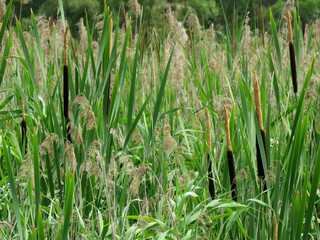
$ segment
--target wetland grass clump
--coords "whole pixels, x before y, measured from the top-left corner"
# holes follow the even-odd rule
[[[231,142],[230,134],[229,123],[228,114],[226,106],[224,106],[224,110],[225,126],[226,135],[227,145],[227,151],[228,165],[230,181],[231,188],[232,198],[234,201],[237,201],[237,190],[236,175],[235,170],[234,157]]]
[[[291,18],[289,10],[287,12],[288,30],[289,51],[290,57],[290,64],[291,68],[292,82],[294,90],[294,92],[296,95],[298,91],[297,74],[296,64],[295,55],[295,50],[294,46],[292,29],[291,22]]]

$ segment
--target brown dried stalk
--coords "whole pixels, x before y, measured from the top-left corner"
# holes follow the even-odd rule
[[[228,164],[230,181],[231,187],[232,199],[235,201],[237,201],[237,189],[236,178],[234,161],[234,157],[231,144],[230,132],[229,125],[228,114],[226,106],[224,104],[224,111],[225,123],[225,127],[227,142],[227,152]]]

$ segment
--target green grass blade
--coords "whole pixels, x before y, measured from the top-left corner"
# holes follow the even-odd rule
[[[66,28],[65,19],[64,10],[63,5],[63,1],[62,0],[58,0],[59,6],[60,11],[63,25],[64,32]]]
[[[12,94],[8,96],[4,99],[4,100],[0,105],[0,110],[4,108],[11,100],[15,95],[16,94]]]
[[[280,48],[278,36],[276,26],[271,9],[270,10],[270,19],[271,23],[272,35],[274,42],[278,59],[278,64],[280,68],[280,73],[282,77],[283,73],[282,58],[282,57]]]
[[[44,227],[43,223],[43,219],[41,209],[41,205],[39,208],[38,217],[39,221],[38,226],[38,239],[41,240],[45,240]]]
[[[22,30],[21,26],[17,18],[16,19],[16,25],[18,34],[21,44],[24,54],[26,63],[27,63],[29,74],[30,72],[30,77],[36,93],[35,96],[37,99],[37,85],[35,80],[34,67],[32,62],[30,56],[27,45],[26,44]]]
[[[161,104],[162,99],[164,95],[165,90],[165,86],[167,81],[169,71],[172,58],[174,49],[172,49],[171,54],[169,59],[163,76],[161,82],[161,84],[157,97],[153,113],[153,117],[151,125],[149,132],[149,136],[147,148],[149,148],[153,133],[157,120]]]
[[[34,188],[35,194],[35,199],[36,207],[35,209],[36,223],[38,223],[38,215],[40,203],[40,190],[41,192],[40,185],[40,172],[39,155],[37,137],[37,132],[38,131],[34,130],[33,137],[33,158],[34,176],[34,180],[35,190]]]
[[[315,159],[315,167],[312,179],[311,191],[308,203],[308,208],[306,218],[304,225],[303,240],[309,239],[308,238],[309,234],[309,230],[312,218],[313,213],[315,210],[314,206],[317,195],[318,188],[319,184],[320,176],[320,148],[318,145],[318,152]],[[314,220],[317,221],[317,220],[318,219]]]
[[[67,178],[66,180],[68,184],[67,183],[66,191],[66,195],[65,208],[64,213],[65,211],[64,219],[63,234],[62,238],[63,240],[67,240],[69,239],[68,234],[70,226],[69,227],[72,212],[72,208],[73,196],[75,181],[75,177],[74,172],[70,178],[70,171],[68,168]]]
[[[32,11],[31,12],[31,17],[33,28],[34,33],[36,42],[36,50],[39,61],[43,76],[45,80],[47,79],[45,70],[44,65],[44,63],[42,49],[39,34],[37,24],[35,18],[35,17]],[[45,85],[46,88],[46,81],[43,81]]]
[[[0,68],[0,86],[1,86],[3,79],[7,63],[7,58],[9,54],[10,49],[12,41],[12,37],[9,37],[7,40],[3,54]]]
[[[5,139],[4,138],[3,134],[2,136],[2,140],[4,153],[4,157],[6,161],[6,165],[8,173],[9,182],[10,184],[11,194],[13,199],[14,205],[14,210],[16,217],[17,221],[17,225],[19,234],[19,238],[23,240],[24,238],[22,232],[21,218],[19,204],[17,196],[18,196],[16,188],[16,185],[14,177],[13,172],[8,146]]]
[[[136,127],[136,126],[138,123],[146,107],[149,102],[150,99],[152,95],[152,92],[151,92],[146,99],[144,103],[140,109],[140,110],[137,115],[133,123],[130,128],[130,130],[129,130],[127,135],[125,141],[123,148],[125,148],[127,144],[128,143],[130,138]]]
[[[139,36],[136,45],[136,50],[132,67],[132,74],[129,98],[128,104],[127,123],[127,131],[128,133],[130,129],[132,124],[132,118],[134,107],[135,94],[136,82],[137,69],[138,55],[139,50],[140,34]]]
[[[0,42],[2,45],[2,40],[7,26],[9,18],[11,12],[12,4],[13,0],[10,0],[9,4],[7,6],[7,10],[4,17],[2,21],[0,33]]]

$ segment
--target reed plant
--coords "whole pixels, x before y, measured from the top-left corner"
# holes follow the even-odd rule
[[[320,178],[319,116],[319,67],[318,22],[303,36],[298,11],[293,15],[294,37],[299,87],[293,102],[288,80],[292,76],[285,18],[277,21],[270,12],[270,32],[265,33],[264,48],[260,43],[262,39],[250,23],[251,14],[243,13],[243,23],[235,25],[234,38],[226,23],[226,33],[217,32],[213,25],[207,29],[194,23],[199,22],[196,15],[185,15],[183,22],[177,19],[174,12],[169,10],[165,16],[167,21],[161,35],[156,28],[146,34],[143,8],[138,6],[138,1],[132,1],[127,13],[111,13],[106,5],[100,17],[92,24],[85,18],[79,22],[79,38],[66,32],[67,23],[63,8],[63,0],[59,0],[59,16],[55,19],[38,18],[31,13],[31,28],[24,32],[19,20],[9,21],[12,15],[11,0],[1,18],[0,40],[2,57],[0,66],[0,239],[252,239],[320,239],[318,195]],[[190,16],[191,34],[184,28]],[[130,14],[135,14],[135,19],[122,21]],[[26,131],[22,129],[21,116],[27,125]],[[262,180],[265,187],[263,193],[260,184]],[[287,4],[284,17],[291,5]],[[236,50],[231,50],[235,41]]]

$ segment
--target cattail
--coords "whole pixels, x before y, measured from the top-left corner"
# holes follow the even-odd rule
[[[209,161],[208,175],[209,179],[209,192],[213,201],[215,198],[215,187],[213,179],[213,175],[212,162],[211,163],[209,152],[207,154],[207,161]],[[212,145],[212,143],[210,131],[210,120],[209,111],[207,107],[206,108],[206,121],[207,127],[208,143],[209,151],[211,151]]]
[[[272,239],[277,240],[278,240],[278,232],[277,219],[275,213],[273,214],[273,218],[274,232],[274,238]]]
[[[110,73],[108,81],[108,87],[106,103],[107,104],[106,109],[107,112],[106,113],[107,118],[109,116],[110,102],[110,90],[112,86],[110,85],[112,85],[111,80],[111,73]],[[109,61],[110,59],[112,47],[111,45],[113,40],[112,38],[113,26],[113,22],[111,14],[109,17],[110,17],[110,39],[109,54],[108,52],[109,56]]]
[[[158,42],[158,36],[156,31],[154,27],[153,29],[154,40],[155,42],[157,53],[159,63],[160,61],[160,50]]]
[[[259,84],[257,79],[257,75],[255,70],[254,75],[254,95],[256,111],[256,115],[258,119],[259,127],[261,133],[264,149],[266,154],[266,133],[263,126],[263,121],[261,107],[260,93]],[[261,150],[258,143],[258,138],[256,138],[257,154],[257,159],[258,177],[261,178],[263,180],[265,180],[265,172],[263,168],[263,164],[262,159]],[[267,161],[267,157],[265,153],[266,159]],[[265,184],[264,187],[265,188],[266,188]]]
[[[27,129],[27,125],[25,117],[25,110],[24,103],[23,99],[21,99],[22,111],[22,116],[21,127],[22,143],[22,147],[24,144],[25,150],[25,156],[27,153],[27,138],[26,133]]]
[[[227,153],[228,163],[230,182],[231,186],[232,198],[234,201],[237,201],[237,191],[236,176],[235,171],[234,158],[231,143],[230,132],[229,125],[228,114],[226,106],[224,106],[224,107],[225,127],[227,143]]]
[[[265,45],[264,31],[265,32],[264,28],[264,24],[263,11],[263,7],[262,0],[260,2],[260,15],[261,27],[262,35],[262,39],[263,49]]]
[[[63,101],[64,109],[64,117],[66,122],[67,138],[70,143],[71,141],[71,135],[70,126],[69,122],[70,122],[68,109],[69,101],[69,88],[68,69],[68,48],[67,35],[69,27],[68,24],[65,31],[64,40],[64,47],[65,53],[64,58],[63,77],[63,97],[64,103]]]
[[[122,11],[123,18],[124,24],[125,33],[127,30],[127,26],[126,17],[126,13],[125,8],[123,2],[121,5],[122,9],[121,7]]]
[[[295,52],[293,38],[292,30],[290,13],[288,9],[287,13],[288,27],[289,49],[291,70],[293,87],[294,89],[294,93],[298,94],[297,93],[298,89],[297,80],[297,73],[295,57]]]

